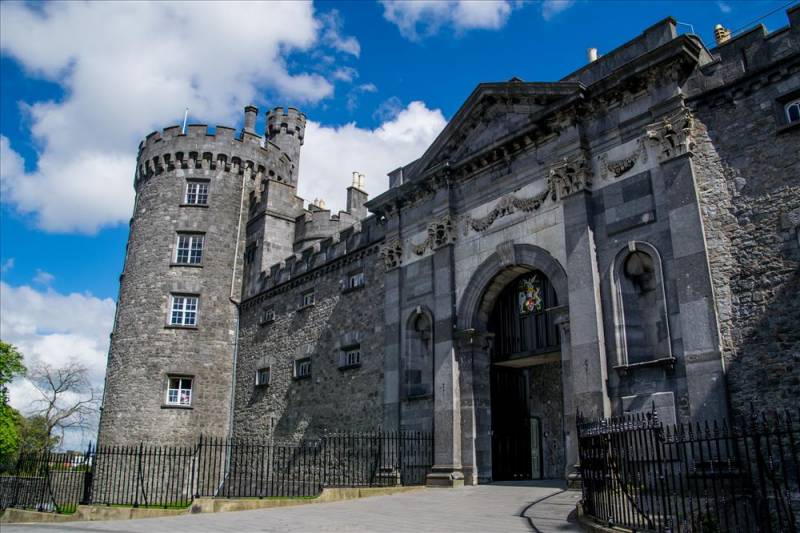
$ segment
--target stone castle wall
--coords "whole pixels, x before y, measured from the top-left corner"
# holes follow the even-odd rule
[[[732,409],[738,413],[749,412],[751,402],[758,411],[796,407],[800,378],[800,243],[798,236],[800,213],[800,128],[785,126],[781,103],[786,95],[797,94],[800,87],[800,59],[793,64],[755,79],[747,78],[716,95],[715,101],[703,96],[694,103],[696,119],[694,167],[696,172],[712,277],[714,284],[722,346]],[[760,43],[741,46],[748,51]],[[743,43],[732,42],[729,46],[739,46]]]
[[[275,267],[264,281],[265,290],[242,304],[239,348],[236,375],[236,392],[234,416],[234,434],[239,437],[288,441],[317,437],[326,431],[373,431],[381,425],[383,385],[383,331],[382,304],[384,297],[384,270],[377,252],[381,238],[380,229],[371,218],[360,233],[347,232],[337,244],[328,239],[320,250],[309,249],[295,260]],[[343,349],[358,346],[362,359],[358,366],[348,367],[343,366]],[[312,366],[310,377],[297,379],[295,375],[295,360],[310,358]],[[349,276],[358,271],[364,272],[364,287],[353,289],[345,288]],[[268,385],[256,385],[255,378],[257,369],[269,367],[271,380]],[[310,290],[314,290],[314,305],[303,307],[302,296]],[[264,322],[262,312],[266,307],[274,313],[274,319]]]

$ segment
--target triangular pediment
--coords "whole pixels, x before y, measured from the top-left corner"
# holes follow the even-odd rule
[[[448,161],[453,165],[460,160],[495,144],[505,138],[527,128],[545,113],[549,107],[579,93],[583,87],[578,83],[567,82],[539,83],[522,82],[515,78],[508,82],[480,84],[472,93],[425,153],[414,165],[414,174],[419,175]]]

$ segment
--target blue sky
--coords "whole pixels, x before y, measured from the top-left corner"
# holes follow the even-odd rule
[[[419,156],[478,83],[518,77],[528,81],[555,81],[584,64],[587,47],[596,47],[602,55],[668,15],[688,24],[711,46],[716,22],[736,31],[775,9],[763,22],[771,31],[785,25],[786,1],[686,1],[658,2],[562,0],[485,2],[353,2],[206,4],[89,3],[2,3],[0,10],[0,184],[0,249],[2,318],[0,336],[21,346],[30,363],[75,358],[93,367],[95,382],[101,382],[133,197],[131,184],[138,141],[154,129],[178,123],[187,104],[192,122],[240,126],[241,106],[253,101],[262,111],[276,105],[297,105],[310,119],[301,160],[301,195],[308,200],[320,195],[332,206],[341,207],[352,170],[366,172],[369,193],[378,194],[387,186],[386,172]],[[11,402],[21,407],[30,398],[30,388],[17,383]]]

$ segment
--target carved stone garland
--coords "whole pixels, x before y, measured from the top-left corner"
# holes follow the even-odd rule
[[[464,228],[465,235],[469,227],[478,232],[484,231],[490,227],[496,219],[515,213],[518,209],[524,212],[530,212],[538,209],[546,199],[550,191],[548,190],[527,198],[520,198],[512,194],[507,195],[501,198],[496,205],[486,216],[475,219],[467,216]]]
[[[658,148],[658,162],[662,163],[668,160],[692,151],[694,147],[692,133],[694,121],[689,109],[682,109],[675,114],[647,127],[646,135],[648,140]]]
[[[613,160],[608,160],[608,153],[604,153],[598,158],[603,174],[603,178],[609,179],[611,174],[615,177],[620,177],[632,169],[640,159],[643,163],[647,161],[647,151],[641,138],[636,140],[636,147],[630,155],[621,159]]]

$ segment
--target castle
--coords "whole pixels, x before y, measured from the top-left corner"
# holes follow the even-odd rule
[[[389,173],[389,190],[369,200],[359,174],[347,190],[346,210],[333,214],[320,202],[308,204],[296,195],[306,116],[292,108],[268,111],[264,136],[254,130],[258,109],[245,107],[243,131],[195,124],[151,133],[140,145],[135,180],[136,197],[109,356],[100,432],[100,444],[153,443],[191,445],[200,434],[286,441],[318,436],[327,431],[391,429],[434,432],[434,466],[428,479],[441,485],[569,475],[576,462],[575,415],[606,416],[653,410],[667,423],[725,417],[742,411],[796,405],[800,379],[800,6],[788,10],[789,25],[769,34],[762,25],[731,38],[723,29],[711,50],[695,35],[679,35],[673,18],[658,22],[634,39],[556,82],[512,81],[480,84],[421,158]]]

